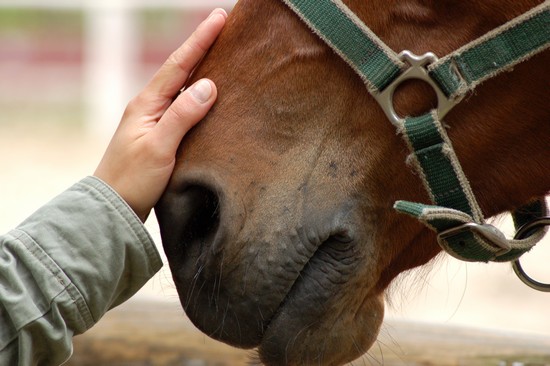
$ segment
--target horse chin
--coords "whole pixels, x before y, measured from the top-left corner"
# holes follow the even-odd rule
[[[261,361],[266,365],[342,365],[361,357],[374,343],[382,323],[384,311],[384,303],[381,296],[374,296],[369,298],[355,314],[346,313],[347,306],[333,304],[329,306],[317,303],[310,304],[311,292],[293,292],[271,321],[265,332],[264,336],[258,350]],[[331,295],[338,299],[338,292]]]

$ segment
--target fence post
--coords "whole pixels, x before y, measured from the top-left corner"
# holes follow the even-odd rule
[[[95,5],[88,1],[83,9],[85,15],[85,36],[84,91],[83,95],[86,108],[85,121],[88,131],[100,138],[106,138],[111,135],[118,123],[128,100],[132,97],[131,92],[132,81],[135,77],[136,66],[138,59],[139,46],[138,27],[135,10],[127,6],[121,1],[115,1],[107,3],[99,2]]]

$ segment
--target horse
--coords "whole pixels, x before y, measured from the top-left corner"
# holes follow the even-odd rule
[[[166,192],[156,207],[164,249],[183,308],[194,324],[210,337],[244,349],[256,348],[262,362],[269,365],[337,365],[352,361],[367,352],[376,339],[383,320],[385,291],[397,274],[428,263],[441,252],[436,234],[413,218],[395,211],[394,201],[431,202],[418,174],[410,168],[409,148],[354,70],[301,20],[282,0],[239,0],[218,40],[193,74],[191,82],[205,76],[216,81],[220,99],[205,119],[187,135],[178,152],[176,167]],[[520,207],[550,191],[550,131],[548,102],[550,53],[542,52],[481,84],[445,117],[445,128],[482,211],[488,217]],[[391,0],[342,0],[345,5],[391,49],[444,56],[542,3],[538,0]],[[396,114],[416,116],[435,107],[439,101],[431,86],[420,80],[407,80],[395,90],[393,101]]]

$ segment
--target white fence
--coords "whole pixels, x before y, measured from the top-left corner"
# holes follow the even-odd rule
[[[111,134],[122,113],[124,106],[134,93],[130,88],[135,73],[132,67],[138,55],[138,27],[136,14],[138,10],[170,8],[192,12],[197,12],[220,7],[231,9],[235,4],[237,0],[48,0],[0,0],[0,9],[7,8],[65,10],[83,10],[85,18],[85,36],[83,41],[85,50],[84,81],[84,99],[88,105],[87,112],[85,119],[90,132],[106,137]]]

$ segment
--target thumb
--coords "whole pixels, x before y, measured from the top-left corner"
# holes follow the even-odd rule
[[[161,118],[155,127],[154,131],[155,137],[162,141],[162,146],[170,150],[174,154],[185,134],[196,124],[205,117],[217,98],[217,90],[215,84],[211,80],[205,79],[201,79],[188,88],[177,97]]]

